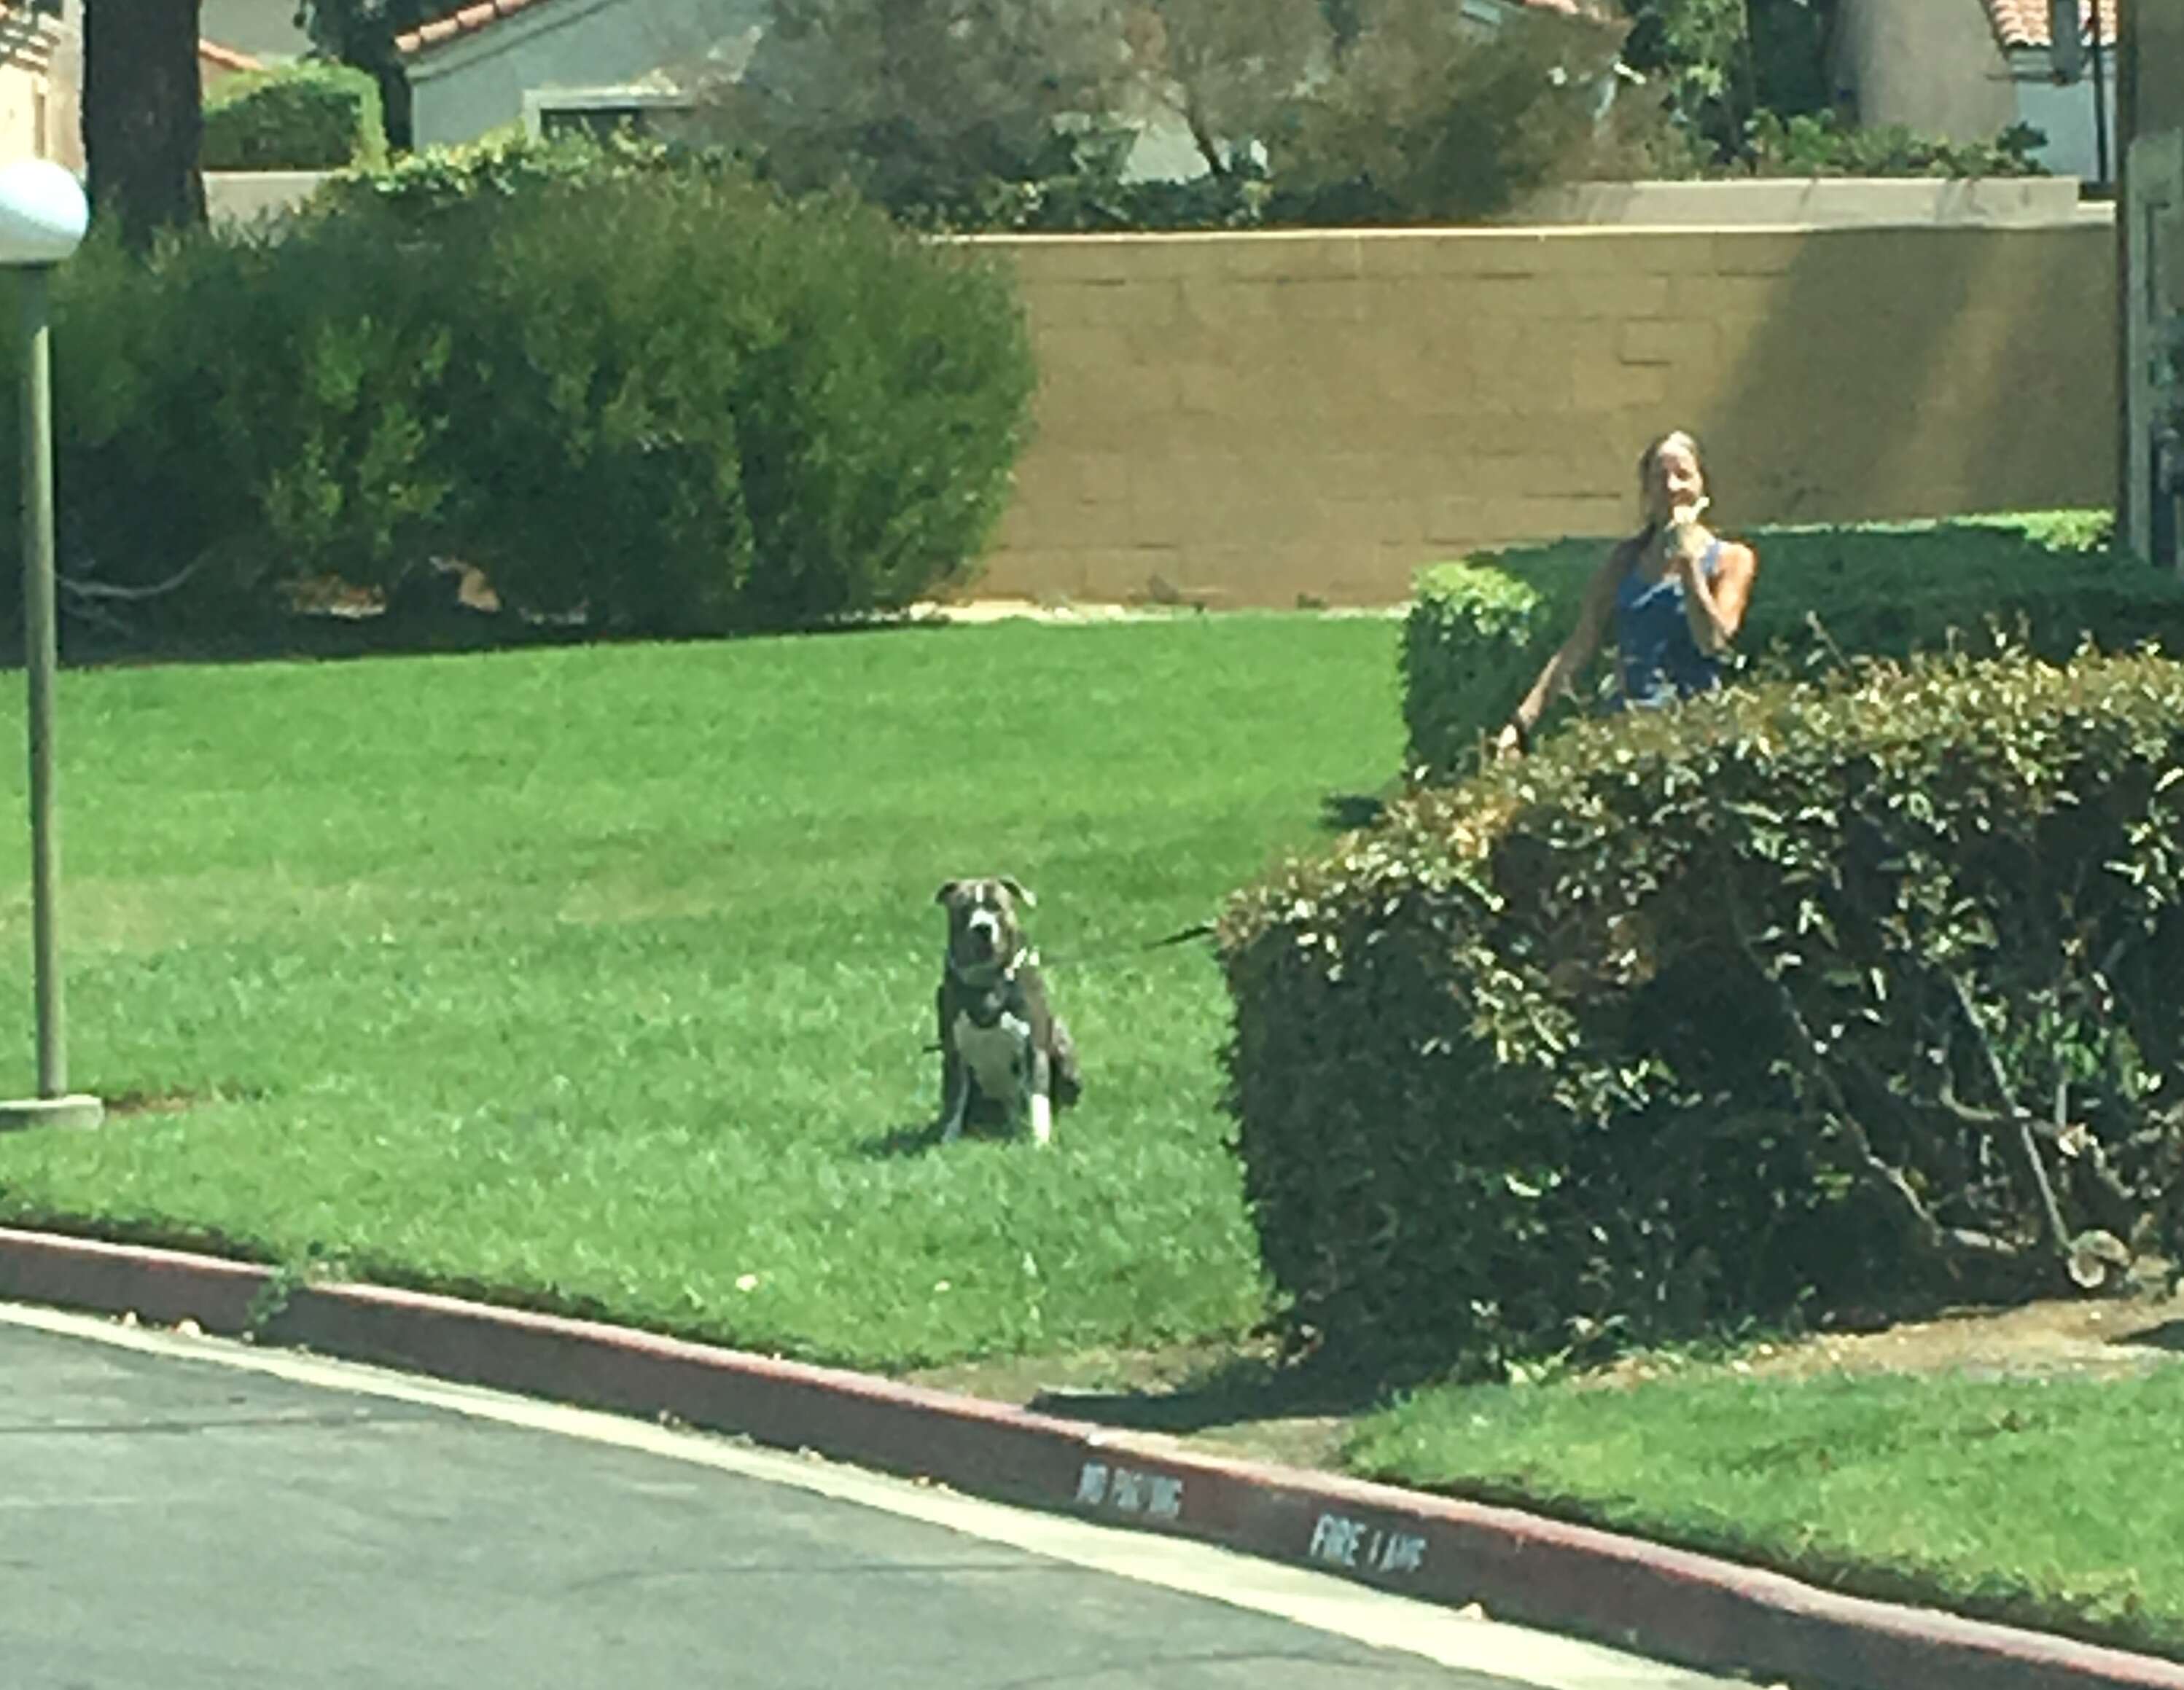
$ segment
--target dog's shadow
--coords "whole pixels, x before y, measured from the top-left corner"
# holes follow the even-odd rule
[[[878,1161],[922,1155],[940,1147],[942,1141],[942,1122],[928,1119],[891,1128],[885,1132],[866,1137],[857,1145],[860,1154]]]
[[[922,1156],[944,1148],[942,1123],[939,1120],[924,1120],[894,1127],[860,1141],[858,1153],[869,1159],[885,1160]],[[975,1115],[965,1122],[959,1144],[1006,1141],[1025,1136],[1022,1131],[983,1120]]]

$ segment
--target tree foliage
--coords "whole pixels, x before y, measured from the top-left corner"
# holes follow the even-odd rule
[[[774,0],[771,25],[740,81],[718,88],[715,101],[733,136],[763,151],[769,175],[792,192],[846,182],[890,208],[961,196],[988,180],[1021,181],[1050,173],[1072,157],[1071,136],[1095,132],[1123,103],[1130,71],[1120,0]]]
[[[1211,173],[1225,177],[1249,163],[1249,146],[1274,131],[1312,73],[1328,64],[1336,41],[1319,0],[1139,0],[1127,20],[1132,55],[1156,107],[1183,121]]]
[[[1749,152],[1751,125],[1763,112],[1784,119],[1828,110],[1833,94],[1827,64],[1834,24],[1835,0],[1622,0],[1631,25],[1624,57],[1631,69],[1649,79],[1672,119],[1718,162],[1738,161]]]
[[[1608,156],[1646,152],[1645,108],[1611,108],[1606,100],[1620,44],[1619,32],[1592,21],[1535,13],[1511,18],[1492,31],[1481,31],[1439,0],[1378,0],[1357,40],[1339,58],[1330,75],[1295,102],[1293,120],[1273,151],[1272,170],[1284,190],[1313,197],[1333,220],[1460,220],[1492,215],[1536,188],[1601,170]]]

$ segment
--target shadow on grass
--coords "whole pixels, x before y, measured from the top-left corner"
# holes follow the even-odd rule
[[[895,1126],[859,1142],[858,1153],[870,1159],[883,1160],[917,1156],[950,1148],[943,1145],[939,1120],[926,1120]],[[959,1143],[965,1145],[983,1142],[1029,1141],[1027,1129],[1011,1127],[1000,1119],[983,1118],[975,1113],[965,1122]]]
[[[703,633],[623,631],[570,619],[538,618],[460,607],[432,606],[357,615],[307,611],[242,615],[226,623],[131,625],[64,614],[59,629],[60,657],[70,669],[165,664],[203,665],[495,653],[567,647],[711,643],[774,636],[835,637],[865,633],[957,631],[974,625],[905,611],[881,611]],[[22,667],[23,634],[19,619],[0,606],[0,673]]]
[[[2153,1348],[2175,1353],[2184,1353],[2184,1319],[2168,1320],[2138,1331],[2114,1336],[2109,1340],[2109,1344],[2121,1347]]]
[[[941,1126],[938,1120],[925,1120],[896,1126],[861,1142],[858,1147],[860,1154],[872,1159],[890,1159],[924,1154],[940,1147]]]
[[[1034,1413],[1128,1429],[1178,1436],[1261,1421],[1352,1415],[1383,1404],[1391,1393],[1420,1381],[1410,1373],[1314,1359],[1285,1362],[1265,1354],[1228,1359],[1172,1385],[1122,1391],[1050,1390],[1038,1393],[1024,1405]]]
[[[1329,793],[1322,798],[1320,825],[1329,831],[1346,832],[1372,826],[1382,818],[1389,805],[1385,797],[1371,793]]]

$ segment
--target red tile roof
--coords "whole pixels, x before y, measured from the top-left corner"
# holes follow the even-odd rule
[[[2051,17],[2049,0],[1984,0],[1997,36],[2004,48],[2044,47],[2051,46]],[[2081,0],[2081,16],[2091,16],[2097,4],[2101,42],[2111,45],[2117,38],[2117,0]]]
[[[265,67],[256,58],[200,38],[198,47],[198,57],[203,61],[220,69],[237,72],[261,70]]]
[[[395,36],[394,47],[398,55],[408,57],[486,28],[499,19],[544,3],[548,0],[479,0]],[[1600,9],[1596,0],[1515,0],[1518,4],[1574,16],[1597,15]],[[2032,5],[2035,0],[1989,0],[1990,5],[2006,8],[2013,4]],[[2112,7],[2115,0],[2102,0],[2104,6]]]
[[[397,36],[393,43],[398,53],[405,57],[443,44],[451,40],[481,31],[501,19],[542,3],[547,0],[478,0],[474,3],[426,23],[416,29]]]

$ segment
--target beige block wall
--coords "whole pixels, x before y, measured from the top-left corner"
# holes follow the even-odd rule
[[[1478,547],[1622,531],[1635,522],[1635,459],[1648,439],[1674,425],[1694,427],[1708,447],[1724,525],[1900,518],[2103,503],[2114,488],[2113,236],[2104,225],[2033,229],[1911,228],[1791,231],[1471,231],[1001,238],[971,242],[1017,270],[1042,369],[1037,428],[979,591],[1115,601],[1176,590],[1218,604],[1392,603],[1406,598],[1418,567]]]

